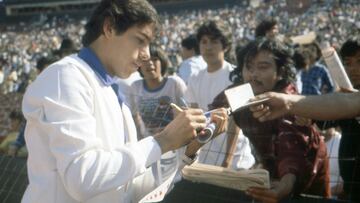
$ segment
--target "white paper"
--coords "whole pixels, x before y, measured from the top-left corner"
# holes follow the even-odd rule
[[[159,186],[154,190],[149,193],[139,201],[139,203],[143,203],[158,202],[162,201],[167,193],[170,187],[171,187],[176,174],[177,174],[177,171],[174,171],[172,175]]]
[[[229,104],[232,111],[233,112],[246,108],[250,106],[262,103],[267,100],[269,99],[267,98],[261,100],[249,102],[249,100],[255,97],[252,89],[250,84],[246,82],[246,84],[241,85],[225,90],[225,94]]]
[[[335,83],[340,87],[346,88],[349,89],[353,89],[353,87],[350,81],[341,61],[335,50],[331,47],[327,47],[322,50],[322,53],[330,74]]]

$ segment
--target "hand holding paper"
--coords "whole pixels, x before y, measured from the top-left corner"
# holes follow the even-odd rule
[[[246,84],[241,85],[225,90],[225,94],[232,112],[240,111],[241,110],[255,105],[260,104],[268,100],[268,98],[264,98],[251,101],[251,99],[255,98],[253,91],[250,84],[246,82]]]

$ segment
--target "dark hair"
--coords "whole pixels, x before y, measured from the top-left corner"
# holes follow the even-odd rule
[[[69,38],[64,38],[62,41],[61,45],[59,49],[60,50],[57,50],[56,54],[61,55],[59,56],[69,55],[73,53],[77,52],[77,49],[73,40]]]
[[[150,49],[150,58],[153,59],[159,59],[161,64],[161,75],[164,76],[167,72],[167,71],[170,66],[170,61],[167,55],[163,49],[159,46],[155,44],[150,44],[149,51]],[[141,76],[143,77],[143,74],[142,74],[140,69],[138,69]]]
[[[345,57],[349,57],[354,56],[359,50],[360,52],[360,39],[359,35],[355,35],[355,36],[350,37],[342,46],[340,50],[340,55],[343,60]]]
[[[277,21],[275,19],[272,19],[268,20],[263,20],[256,26],[255,33],[255,37],[265,37],[267,32],[271,30],[276,24],[277,26]]]
[[[308,50],[306,50],[296,49],[293,55],[293,59],[295,67],[298,70],[302,70],[306,68],[309,64],[310,66],[310,55],[311,55]]]
[[[23,116],[21,112],[16,110],[15,110],[11,111],[11,112],[9,116],[10,119],[13,120],[17,120],[21,121],[23,120]]]
[[[211,20],[205,22],[198,28],[196,36],[196,37],[199,43],[201,39],[201,38],[206,35],[214,39],[220,39],[221,42],[223,46],[223,49],[226,49],[231,47],[231,43],[232,35],[230,31],[226,25],[225,27],[225,24],[219,21],[215,21]],[[229,49],[226,51],[228,52],[230,50]]]
[[[311,60],[316,62],[317,61],[322,57],[321,49],[320,48],[318,43],[316,42],[312,42],[312,43],[304,45],[303,44],[303,48],[309,51],[310,56]],[[313,47],[313,49],[310,48]]]
[[[42,72],[47,66],[56,61],[56,59],[52,57],[42,57],[38,59],[37,62],[36,69],[40,72]]]
[[[112,25],[115,29],[118,34],[122,34],[131,27],[135,25],[139,25],[139,26],[151,23],[155,23],[156,28],[159,26],[159,19],[156,11],[151,4],[144,0],[102,0],[98,6],[94,11],[90,19],[85,26],[86,32],[83,37],[82,42],[84,46],[88,46],[100,36],[103,32],[103,26],[105,19],[109,18]]]
[[[262,51],[266,51],[270,52],[274,55],[274,59],[277,67],[277,74],[281,76],[282,79],[277,83],[274,90],[279,90],[283,88],[287,85],[295,81],[295,75],[296,71],[293,62],[290,48],[281,42],[275,39],[260,38],[247,44],[244,48],[238,48],[236,51],[236,55],[238,66],[232,71],[230,75],[230,79],[233,83],[238,84],[243,84],[242,70],[256,55]]]
[[[198,42],[195,35],[193,34],[190,35],[184,39],[182,40],[181,45],[181,46],[186,48],[187,49],[192,50],[190,49],[194,49],[196,55],[199,55],[200,54]]]

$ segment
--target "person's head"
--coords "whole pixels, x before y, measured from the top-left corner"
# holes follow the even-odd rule
[[[298,70],[305,70],[309,69],[310,63],[310,55],[311,55],[309,51],[308,50],[296,49],[293,55],[293,59],[295,67]]]
[[[11,112],[9,116],[10,120],[11,123],[9,124],[11,125],[10,128],[11,131],[15,131],[19,130],[20,125],[23,119],[23,116],[21,112],[15,110]]]
[[[51,57],[42,57],[38,59],[37,62],[36,68],[38,71],[38,73],[40,73],[48,66],[52,63],[55,62],[55,59]]]
[[[184,60],[193,56],[199,55],[200,53],[199,46],[195,35],[191,34],[193,35],[190,35],[184,39],[182,40],[181,44],[182,48],[181,53],[182,59]]]
[[[238,66],[231,75],[231,80],[243,83],[250,83],[255,94],[260,94],[269,91],[279,91],[287,85],[294,82],[295,78],[295,69],[289,48],[279,41],[277,40],[262,38],[251,42],[236,53],[238,61]]]
[[[231,47],[231,33],[229,29],[222,22],[218,21],[206,21],[198,28],[197,33],[197,38],[199,45],[200,53],[208,65],[213,64],[218,64],[223,62],[224,60],[225,53],[229,51]]]
[[[321,57],[322,56],[320,47],[319,46],[317,42],[312,42],[312,43],[304,45],[301,47],[309,54],[310,64],[311,65],[312,65],[318,61]]]
[[[74,42],[69,38],[64,38],[62,41],[62,42],[59,49],[54,52],[54,54],[61,58],[63,57],[74,53],[77,52],[77,49]]]
[[[146,80],[148,79],[152,80],[153,79],[159,79],[161,80],[166,73],[170,65],[170,62],[168,56],[160,46],[151,43],[150,48],[150,57],[151,58],[142,60],[139,70],[140,75]]]
[[[256,38],[261,37],[265,37],[272,38],[277,37],[275,36],[279,33],[279,29],[277,23],[278,22],[274,19],[270,19],[272,20],[264,20],[259,23],[255,29],[255,36]]]
[[[85,27],[86,32],[82,40],[84,46],[92,48],[110,75],[116,75],[122,78],[126,78],[138,69],[141,57],[149,57],[148,47],[154,36],[159,23],[157,12],[146,0],[102,0],[99,5],[95,10]]]
[[[344,64],[346,70],[353,85],[356,89],[360,88],[360,38],[359,36],[356,36],[349,38],[342,46],[340,50],[340,55]]]

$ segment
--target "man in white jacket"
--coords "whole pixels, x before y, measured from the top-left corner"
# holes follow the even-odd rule
[[[134,123],[129,109],[122,100],[121,95],[111,87],[116,82],[115,77],[126,78],[137,70],[140,59],[149,57],[148,46],[154,35],[155,29],[158,24],[158,17],[153,7],[146,0],[103,0],[96,9],[86,26],[86,33],[83,39],[84,48],[77,54],[66,57],[48,67],[27,89],[23,102],[23,112],[27,120],[25,137],[29,152],[28,167],[29,185],[23,197],[22,202],[58,202],[70,203],[77,202],[135,202],[134,198],[135,194],[142,191],[137,190],[136,179],[141,178],[148,166],[160,159],[161,155],[167,151],[176,149],[189,143],[183,161],[189,163],[200,146],[194,139],[197,135],[197,130],[204,128],[206,119],[200,109],[189,109],[181,111],[171,123],[161,132],[138,142]],[[217,132],[222,132],[226,122],[225,110],[215,112],[220,116],[212,118],[221,126]]]

